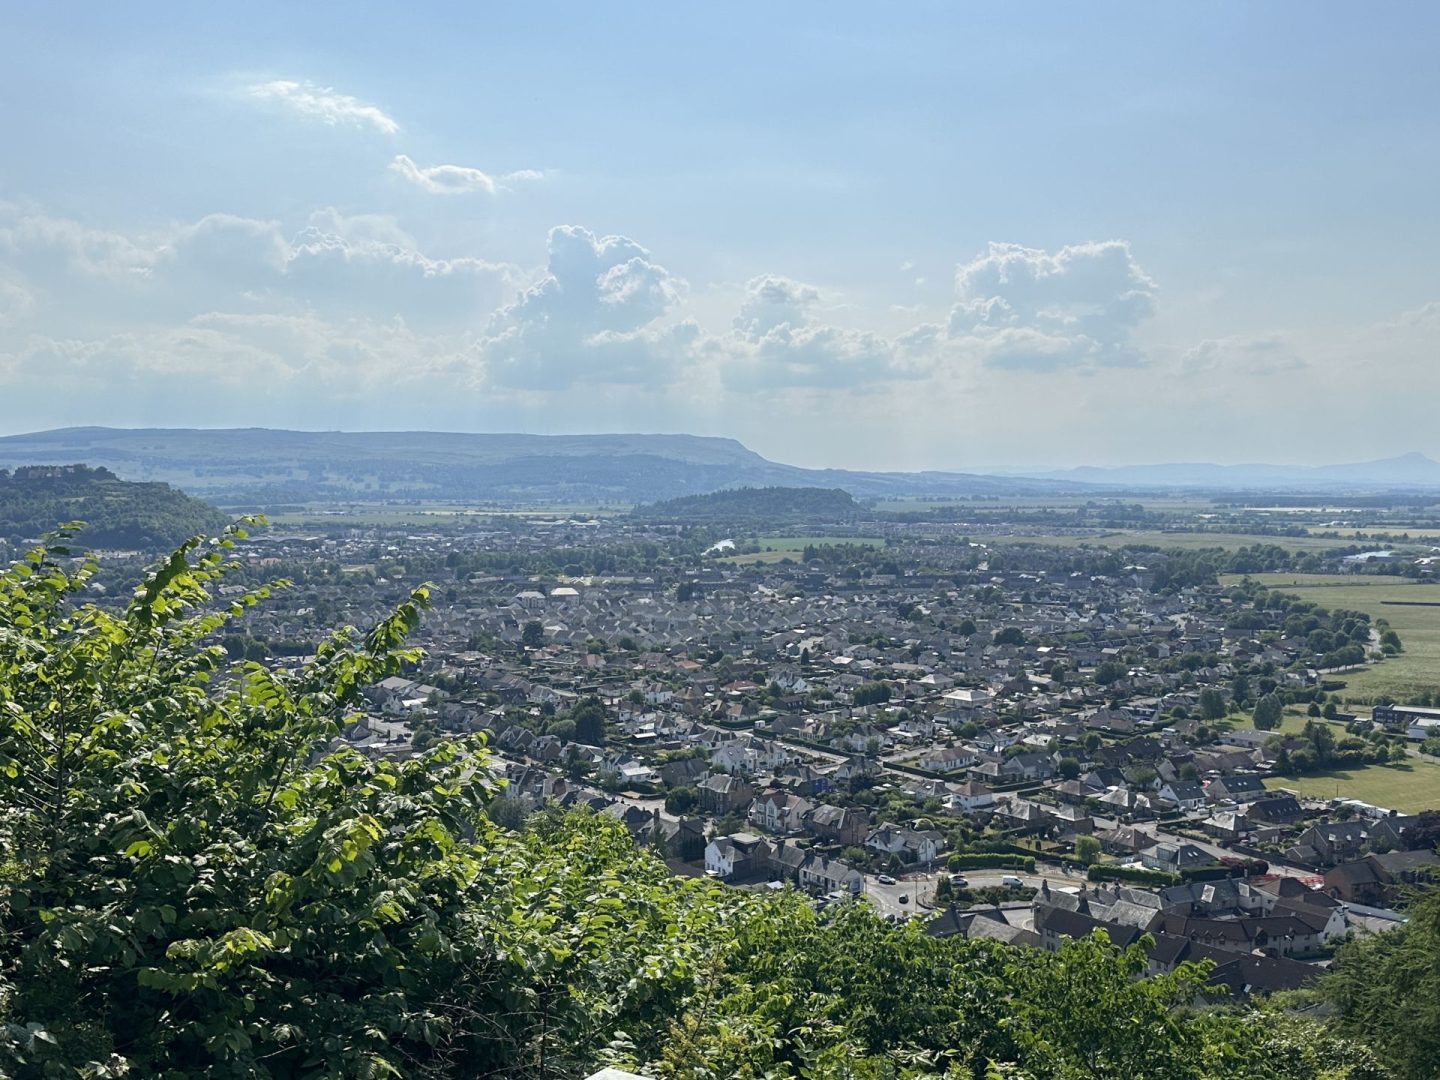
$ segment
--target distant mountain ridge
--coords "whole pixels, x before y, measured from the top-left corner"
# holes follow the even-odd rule
[[[256,428],[204,429],[75,427],[0,438],[0,467],[81,463],[109,469],[125,480],[164,482],[205,499],[234,507],[383,499],[465,501],[502,504],[645,503],[739,487],[839,488],[858,498],[959,497],[1113,494],[1119,489],[1302,490],[1330,491],[1383,488],[1440,488],[1440,465],[1418,452],[1380,461],[1322,467],[1190,464],[1095,467],[1001,476],[954,471],[892,472],[805,468],[771,461],[733,439],[683,434],[550,435],[430,432],[322,432]]]
[[[0,466],[81,461],[108,468],[126,479],[164,481],[201,496],[228,504],[389,499],[474,500],[500,502],[649,502],[736,487],[811,487],[843,489],[858,497],[957,496],[1084,491],[1073,482],[939,472],[907,473],[812,469],[772,462],[732,439],[678,434],[556,435],[419,432],[313,432],[266,429],[126,429],[85,426],[0,438]]]
[[[1208,463],[1184,463],[1107,467],[1083,466],[1065,470],[1025,474],[1032,477],[1070,480],[1090,484],[1155,487],[1160,486],[1204,487],[1233,489],[1250,487],[1323,488],[1359,485],[1393,487],[1440,487],[1440,463],[1418,452],[1411,452],[1400,456],[1366,462],[1317,466],[1297,466],[1258,464],[1219,465]]]

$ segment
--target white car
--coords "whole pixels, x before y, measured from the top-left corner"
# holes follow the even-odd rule
[[[878,882],[883,885],[893,885],[897,883],[896,879],[892,876],[887,874],[880,874],[877,878]]]

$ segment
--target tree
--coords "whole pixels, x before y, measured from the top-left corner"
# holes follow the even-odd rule
[[[1440,1075],[1440,889],[1430,887],[1409,906],[1407,923],[1382,934],[1356,939],[1343,946],[1320,983],[1321,993],[1336,1008],[1335,1025],[1342,1034],[1362,1039],[1372,1046],[1397,1080],[1427,1080]]]
[[[863,684],[855,689],[852,696],[853,703],[858,706],[866,706],[885,703],[891,699],[891,688],[887,683],[880,681],[871,681]]]
[[[1018,627],[1004,627],[994,633],[992,640],[995,645],[1006,646],[1021,646],[1025,644],[1025,638],[1023,633]]]
[[[1227,712],[1227,708],[1223,692],[1213,687],[1207,687],[1199,693],[1198,704],[1204,719],[1211,722],[1223,719]]]
[[[1249,699],[1250,695],[1250,689],[1248,677],[1243,672],[1235,675],[1232,681],[1231,690],[1231,698],[1237,708],[1242,708]]]
[[[525,648],[541,648],[545,642],[543,626],[539,621],[532,620],[526,622],[522,628],[521,643]]]
[[[607,717],[603,704],[598,697],[590,695],[580,701],[570,712],[569,718],[574,724],[574,737],[577,742],[593,746],[601,746],[605,743]]]
[[[1056,764],[1056,771],[1064,780],[1072,780],[1078,777],[1081,771],[1080,762],[1072,756],[1062,756]]]
[[[1440,810],[1422,810],[1400,834],[1404,850],[1435,850],[1440,847]]]
[[[1075,849],[1076,854],[1082,861],[1088,865],[1095,863],[1099,858],[1101,853],[1101,846],[1099,840],[1089,835],[1081,835],[1076,838]]]
[[[1263,696],[1257,701],[1252,714],[1252,722],[1257,730],[1273,730],[1279,727],[1283,716],[1283,707],[1279,697],[1272,693]]]
[[[37,548],[0,577],[0,745],[0,847],[8,853],[0,937],[6,1019],[46,1033],[44,1041],[0,1035],[0,1059],[34,1075],[130,1066],[140,1076],[173,1072],[272,1075],[302,1070],[350,1074],[436,1059],[425,1031],[450,1025],[434,1007],[469,981],[464,966],[485,961],[456,937],[464,881],[476,871],[459,835],[489,836],[483,809],[495,779],[473,739],[447,739],[409,761],[371,760],[351,749],[327,750],[358,690],[417,658],[401,644],[428,600],[421,588],[362,640],[344,631],[327,640],[299,672],[271,671],[253,662],[231,667],[212,635],[272,591],[265,586],[208,611],[210,588],[234,564],[229,555],[245,530],[237,527],[215,542],[190,541],[150,572],[125,608],[113,612],[71,602],[95,573],[93,562],[69,563],[60,546]],[[401,966],[413,972],[407,986],[392,980]],[[323,1029],[324,1041],[296,1036]]]
[[[1097,667],[1095,673],[1096,682],[1101,685],[1109,685],[1125,677],[1128,671],[1125,666],[1113,661],[1106,661]]]
[[[1322,765],[1328,763],[1333,755],[1335,744],[1335,737],[1333,729],[1326,722],[1313,720],[1307,720],[1303,730],[1303,737],[1309,740],[1314,748],[1317,760]]]
[[[669,790],[666,794],[664,803],[667,813],[674,815],[683,815],[698,805],[699,799],[698,792],[694,787],[680,786]]]

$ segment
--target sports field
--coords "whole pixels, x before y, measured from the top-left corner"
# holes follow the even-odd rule
[[[1440,808],[1440,763],[1413,758],[1400,764],[1370,765],[1352,769],[1338,770],[1302,777],[1272,777],[1264,781],[1267,790],[1287,789],[1306,796],[1354,798],[1375,805],[1412,813],[1425,809]]]

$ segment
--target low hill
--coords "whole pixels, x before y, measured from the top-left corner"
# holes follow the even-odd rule
[[[680,497],[637,508],[632,515],[649,520],[678,520],[690,522],[737,522],[753,518],[770,523],[801,522],[844,522],[854,517],[858,507],[852,496],[844,490],[810,487],[745,487],[692,496]]]
[[[95,547],[151,550],[171,548],[186,537],[223,528],[229,519],[214,507],[161,483],[124,482],[107,469],[77,465],[20,467],[12,473],[0,469],[0,537],[18,543],[41,536],[61,522],[82,521],[88,525],[78,538],[84,544]]]
[[[0,467],[79,460],[108,468],[125,479],[166,482],[225,506],[396,499],[510,503],[642,503],[744,486],[842,488],[857,497],[958,496],[1085,491],[1082,486],[1049,480],[989,477],[956,472],[896,473],[808,469],[770,461],[733,439],[661,434],[573,435],[485,434],[430,432],[310,432],[264,429],[123,429],[86,426],[0,438]]]

